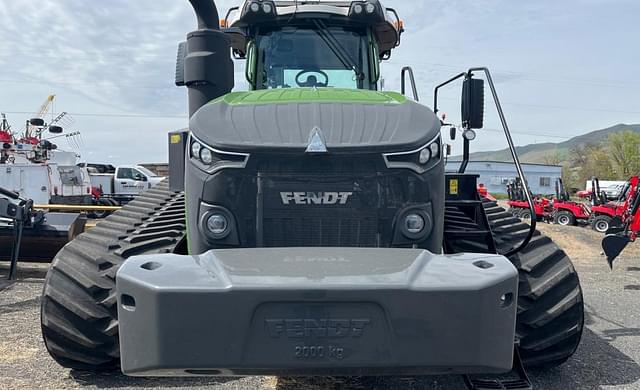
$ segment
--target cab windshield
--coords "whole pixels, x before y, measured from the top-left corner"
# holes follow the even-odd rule
[[[311,87],[325,87],[358,89],[370,88],[368,53],[369,49],[368,38],[365,32],[343,27],[326,27],[322,25],[292,27],[291,26],[259,32],[256,40],[257,52],[257,71],[256,89]]]

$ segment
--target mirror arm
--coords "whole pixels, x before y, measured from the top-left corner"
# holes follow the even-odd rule
[[[460,174],[464,174],[468,165],[470,157],[470,142],[467,138],[463,137],[463,157],[458,173]]]
[[[445,86],[446,86],[459,79],[466,76],[468,74],[465,72],[463,72],[459,74],[446,81],[439,85],[435,87],[434,92],[434,112],[437,116],[438,111],[439,113],[438,106],[438,96],[439,90]]]

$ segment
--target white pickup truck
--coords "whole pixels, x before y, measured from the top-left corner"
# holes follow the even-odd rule
[[[89,165],[89,174],[92,187],[99,190],[101,197],[108,198],[114,200],[120,205],[129,201],[135,196],[147,189],[151,188],[166,178],[158,176],[149,170],[141,166],[135,165],[125,165],[116,167],[114,173],[99,173]]]

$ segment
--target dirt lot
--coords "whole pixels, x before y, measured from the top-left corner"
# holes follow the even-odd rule
[[[565,366],[546,372],[530,372],[535,388],[556,390],[579,389],[640,389],[640,242],[628,248],[611,273],[599,247],[602,236],[586,228],[569,228],[543,224],[540,229],[554,238],[572,257],[581,276],[587,308],[587,325],[581,346],[575,356]],[[272,377],[229,379],[131,379],[118,374],[90,375],[61,368],[48,355],[41,340],[39,324],[39,298],[46,269],[44,265],[22,265],[19,272],[20,279],[15,283],[0,282],[0,389],[46,388],[50,389],[77,388],[106,389],[144,388],[265,389],[465,389],[460,377],[372,378],[353,380],[326,378],[294,383]],[[6,278],[8,264],[0,262],[0,279]]]

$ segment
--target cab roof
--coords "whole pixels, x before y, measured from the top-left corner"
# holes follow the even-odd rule
[[[321,19],[335,25],[363,26],[372,28],[378,45],[381,58],[385,59],[389,57],[392,49],[399,46],[403,27],[403,23],[394,9],[384,7],[379,0],[358,0],[354,1],[318,0],[245,0],[241,6],[231,8],[222,22],[222,27],[228,30],[241,30],[245,35],[250,36],[252,32],[252,27],[265,26],[284,26],[297,22],[313,19]],[[244,40],[232,40],[233,49],[241,53],[245,52]]]

